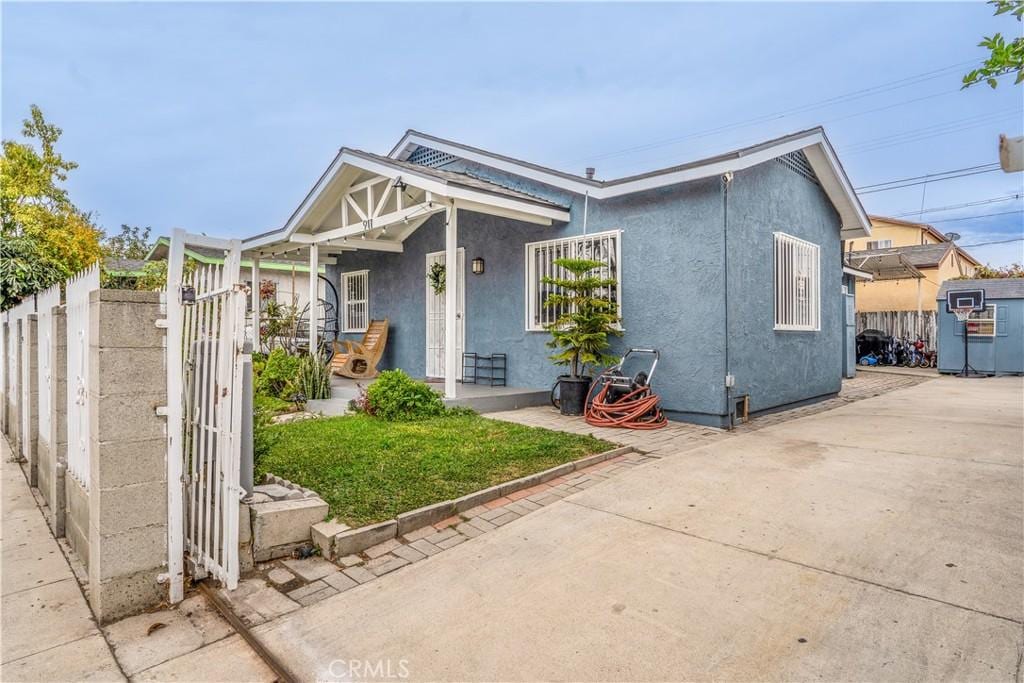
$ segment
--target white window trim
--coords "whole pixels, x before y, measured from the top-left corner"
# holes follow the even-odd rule
[[[990,309],[993,312],[991,318],[976,318],[982,312],[972,312],[967,322],[988,323],[991,319],[991,332],[971,332],[969,337],[995,337],[997,334],[998,312],[998,307],[996,304],[986,303],[986,311]],[[965,328],[965,323],[962,323],[961,334]]]
[[[772,282],[774,330],[788,332],[815,332],[820,331],[821,312],[821,287],[820,246],[816,244],[796,237],[787,233],[776,231],[773,235],[773,278]],[[812,248],[816,257],[813,262],[814,272],[809,276],[812,301],[810,309],[813,319],[810,323],[779,323],[779,313],[780,295],[778,290],[780,275],[778,271],[778,249],[780,239],[795,245]]]
[[[525,330],[529,332],[544,332],[548,330],[542,325],[538,325],[534,323],[536,317],[534,308],[536,292],[535,288],[539,283],[531,257],[531,249],[539,246],[575,240],[580,240],[600,238],[608,236],[615,236],[615,260],[618,270],[616,274],[616,293],[619,317],[621,320],[623,308],[623,300],[622,296],[623,284],[622,239],[623,232],[620,228],[593,233],[575,235],[526,243],[524,247],[524,257],[525,267],[524,271],[525,317]]]
[[[342,297],[343,301],[341,313],[342,317],[342,333],[361,333],[367,330],[370,319],[370,309],[369,270],[365,269],[363,270],[342,272],[341,277]],[[366,312],[366,325],[360,328],[353,328],[348,326],[349,316],[348,312],[350,303],[364,303]],[[350,301],[348,297],[348,279],[358,277],[365,277],[365,289],[366,295],[365,299],[357,299]]]
[[[872,240],[867,242],[866,249],[871,250],[883,249],[892,248],[892,239],[882,239],[880,240]]]

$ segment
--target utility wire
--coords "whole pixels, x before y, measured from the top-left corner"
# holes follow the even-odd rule
[[[990,245],[1010,243],[1024,240],[1024,237],[1015,238],[1004,240],[992,241],[972,244],[968,245],[956,245],[962,248],[968,248],[984,246]]]
[[[950,174],[983,169],[988,170],[997,170],[1001,165],[997,162],[990,163],[954,169],[948,171],[938,172],[918,176],[903,178],[861,186],[855,188],[858,192],[878,187],[911,181],[926,179],[933,179]]]
[[[928,222],[932,223],[955,222],[966,220],[972,220],[982,218],[1009,215],[1017,215],[1024,216],[1024,212],[1019,210],[1017,211],[1010,211],[993,213],[959,217],[934,220]]]
[[[953,205],[925,209],[900,213],[892,216],[898,218],[913,215],[928,213],[939,212],[989,204],[1019,199],[1023,196],[1018,192],[1017,194],[1009,195]]]
[[[711,128],[685,135],[660,140],[602,154],[576,159],[573,163],[580,161],[595,161],[674,144],[690,139],[778,119],[794,114],[834,105],[889,91],[896,90],[940,77],[948,72],[976,62],[976,60],[970,60],[938,69],[922,73],[809,103],[740,121]]]
[[[976,175],[989,173],[1001,170],[998,166],[997,168],[967,172],[959,174],[936,178],[928,179],[887,187],[862,191],[857,191],[861,194],[868,194],[898,189],[932,183],[947,180]]]

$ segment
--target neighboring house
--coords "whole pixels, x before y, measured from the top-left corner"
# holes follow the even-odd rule
[[[613,344],[617,353],[629,347],[654,347],[662,353],[653,384],[669,417],[718,426],[729,424],[746,400],[751,413],[833,396],[842,385],[845,334],[853,335],[844,318],[842,241],[870,235],[870,222],[822,129],[816,128],[717,156],[645,174],[607,181],[567,173],[409,130],[387,156],[343,148],[283,227],[242,241],[243,256],[264,259],[299,249],[311,263],[326,263],[328,276],[341,291],[342,336],[357,340],[371,319],[388,318],[392,327],[381,367],[402,368],[414,377],[443,377],[446,396],[457,397],[463,352],[507,353],[509,386],[547,389],[563,369],[550,362],[545,327],[557,314],[542,305],[551,288],[541,280],[558,272],[552,261],[569,255],[597,259],[618,283],[604,294],[620,306],[624,336]],[[451,264],[444,293],[435,293],[426,276],[433,263]]]
[[[300,311],[305,310],[309,297],[308,277],[309,267],[307,262],[279,260],[263,260],[260,265],[259,276],[260,282],[273,282],[273,299],[281,305],[294,306]],[[190,246],[185,249],[185,257],[200,266],[219,266],[223,264],[223,254],[216,250],[202,247]],[[157,240],[144,261],[158,261],[167,259],[169,251],[169,238],[161,236]],[[337,292],[326,279],[319,282],[319,296],[337,311]],[[252,261],[248,259],[242,259],[243,274],[250,272]],[[325,270],[324,266],[320,266],[319,273],[323,274]],[[251,287],[252,279],[244,281]]]
[[[972,313],[969,320],[968,361],[975,370],[984,374],[1024,374],[1024,278],[947,280],[937,292],[936,302],[939,313],[939,345],[938,368],[940,373],[959,373],[964,366],[964,323],[959,322],[952,313],[947,312],[945,304],[947,291],[984,289],[987,308],[983,311]]]
[[[872,281],[861,281],[857,283],[856,306],[857,312],[898,311],[917,311],[920,306],[924,310],[935,311],[935,298],[941,284],[949,278],[972,276],[979,262],[930,225],[871,215],[871,237],[847,241],[847,261],[850,265],[876,274]],[[896,264],[909,265],[900,278],[886,279],[878,277]],[[920,283],[920,302],[917,296]]]
[[[133,289],[139,278],[145,275],[145,260],[108,257],[104,259],[102,268],[106,277],[116,283],[116,288]]]

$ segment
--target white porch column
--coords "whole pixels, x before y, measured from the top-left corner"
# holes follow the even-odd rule
[[[457,362],[458,364],[456,339],[457,331],[457,285],[458,281],[457,270],[457,207],[453,199],[450,207],[446,209],[445,252],[445,314],[444,376],[445,398],[456,398]]]
[[[251,276],[252,287],[251,296],[252,320],[253,332],[252,336],[253,346],[253,352],[259,352],[261,343],[260,332],[261,323],[260,314],[261,299],[260,276],[260,258],[258,254],[252,255]]]
[[[316,354],[318,315],[318,267],[319,263],[318,248],[318,244],[312,243],[310,247],[309,270],[309,350],[310,354]]]

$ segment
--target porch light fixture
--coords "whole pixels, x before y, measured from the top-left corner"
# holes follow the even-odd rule
[[[485,263],[484,259],[480,257],[477,257],[472,260],[471,265],[473,274],[480,275],[484,273],[485,269]]]

